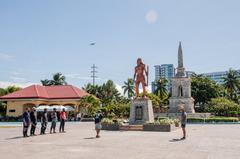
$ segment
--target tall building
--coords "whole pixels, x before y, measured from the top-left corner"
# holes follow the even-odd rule
[[[223,71],[221,72],[217,72],[207,73],[203,73],[202,75],[207,77],[213,80],[218,84],[223,84],[223,80],[224,82],[223,78],[226,77],[227,77],[228,71]],[[237,71],[239,74],[240,76],[240,70],[237,70]]]
[[[173,72],[175,72],[174,69],[174,65],[172,64],[164,64],[160,65],[156,65],[154,66],[155,68],[155,81],[153,82],[152,83],[152,92],[156,91],[155,90],[155,85],[154,87],[155,82],[156,81],[157,81],[161,78],[165,78],[169,81],[168,82],[167,88],[170,92],[171,88],[172,78],[173,78],[175,73]]]

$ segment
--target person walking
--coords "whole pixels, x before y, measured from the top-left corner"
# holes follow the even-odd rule
[[[33,107],[30,113],[31,126],[30,133],[31,136],[35,136],[35,131],[37,123],[37,116],[36,109],[37,108]]]
[[[59,130],[60,134],[61,132],[65,133],[65,122],[67,118],[66,115],[66,114],[64,107],[60,113],[60,125]]]
[[[45,133],[47,126],[48,119],[47,112],[47,108],[45,108],[43,113],[41,117],[41,134],[40,132],[41,135],[45,134]]]
[[[184,106],[180,106],[179,109],[181,113],[181,126],[183,134],[183,138],[182,136],[181,140],[185,140],[186,138],[186,128],[187,118],[187,114],[185,110]]]
[[[95,117],[95,126],[96,134],[96,138],[100,138],[100,134],[99,136],[100,132],[101,128],[102,128],[101,121],[103,117],[103,114],[102,116],[101,111],[98,111],[98,112]]]
[[[51,123],[50,134],[52,134],[52,129],[54,134],[55,133],[57,132],[55,130],[57,121],[58,121],[56,108],[54,108],[52,113],[51,114],[51,118],[52,122]]]
[[[22,116],[23,116],[23,137],[29,137],[27,133],[28,133],[28,129],[30,125],[30,121],[29,108],[26,108],[25,111]]]

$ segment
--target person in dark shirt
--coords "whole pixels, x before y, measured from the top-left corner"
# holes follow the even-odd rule
[[[186,128],[187,118],[187,114],[185,110],[184,106],[180,106],[179,109],[181,113],[181,126],[183,133],[183,138],[182,136],[181,140],[185,140],[186,138]]]
[[[37,108],[33,107],[30,113],[31,126],[30,133],[31,136],[35,136],[35,131],[37,123],[37,118],[36,109]]]
[[[102,116],[101,111],[98,111],[98,112],[95,117],[95,126],[96,134],[96,138],[100,138],[99,134],[102,127],[101,122],[101,121],[103,117],[103,114]]]
[[[51,114],[51,118],[52,122],[51,122],[50,135],[52,133],[52,129],[54,134],[55,133],[57,132],[55,131],[57,120],[58,122],[57,115],[56,108],[54,108],[52,113]]]
[[[45,108],[43,113],[41,117],[41,131],[40,135],[46,134],[45,133],[47,127],[48,119],[47,113],[47,109]]]
[[[28,137],[28,133],[27,135],[28,131],[28,130],[30,123],[29,108],[26,108],[25,111],[22,116],[23,116],[23,137]]]

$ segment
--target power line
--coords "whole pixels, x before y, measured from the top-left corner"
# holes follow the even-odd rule
[[[92,69],[91,74],[92,74],[91,77],[93,81],[93,85],[95,85],[95,79],[98,77],[96,76],[97,70],[96,72],[97,67],[94,63],[93,66],[90,68]]]

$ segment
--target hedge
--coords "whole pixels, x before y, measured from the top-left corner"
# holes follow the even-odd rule
[[[220,122],[238,122],[239,120],[238,118],[234,117],[213,117],[209,118],[189,118],[188,117],[187,122],[192,123],[203,122],[207,123]]]

